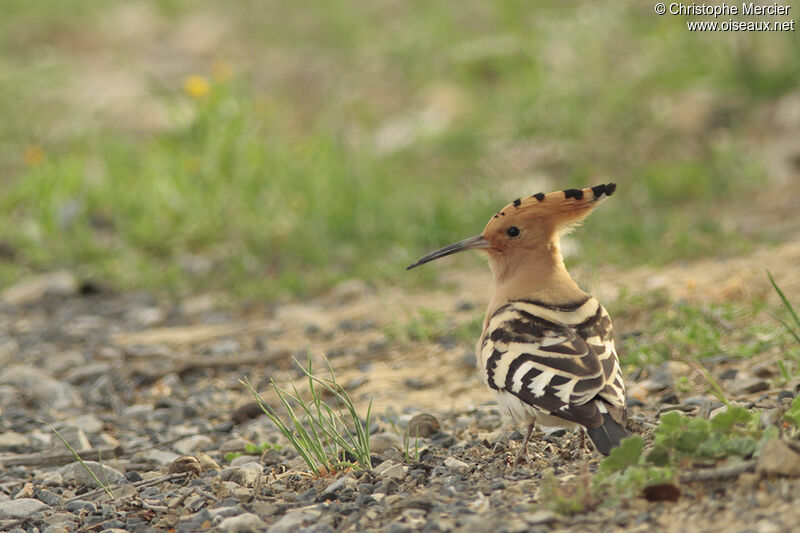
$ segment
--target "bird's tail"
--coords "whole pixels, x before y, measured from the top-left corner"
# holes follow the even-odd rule
[[[615,420],[607,413],[603,413],[603,424],[594,428],[587,428],[587,433],[598,452],[607,456],[613,448],[619,445],[621,441],[629,435],[623,426]]]

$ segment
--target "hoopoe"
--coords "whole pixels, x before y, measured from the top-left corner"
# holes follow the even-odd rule
[[[559,247],[560,237],[582,221],[603,200],[614,193],[617,185],[610,183],[583,189],[571,189],[517,199],[492,217],[481,234],[434,251],[408,266],[407,270],[460,251],[475,249],[487,251],[494,278],[494,288],[477,346],[477,360],[482,379],[497,395],[498,401],[516,421],[527,424],[527,433],[516,459],[527,453],[527,444],[535,423],[549,427],[585,428],[597,451],[606,455],[627,436],[625,388],[614,343],[612,325],[609,315],[596,299],[579,288],[567,271]]]

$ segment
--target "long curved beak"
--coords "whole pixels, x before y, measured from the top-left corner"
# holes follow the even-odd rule
[[[466,250],[477,249],[486,249],[490,247],[490,243],[481,235],[477,235],[444,247],[428,254],[406,267],[406,271],[412,269],[420,265],[434,260],[443,257]]]

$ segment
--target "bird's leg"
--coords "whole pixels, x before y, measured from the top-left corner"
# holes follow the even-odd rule
[[[580,427],[579,432],[580,430],[580,457],[581,461],[585,461],[585,449],[586,445],[585,440],[586,436],[585,431],[583,427]]]
[[[529,459],[527,452],[527,448],[528,442],[535,425],[535,423],[531,422],[528,427],[526,435],[520,448],[517,454],[514,462],[514,466],[522,464],[521,461],[523,454],[527,463]]]

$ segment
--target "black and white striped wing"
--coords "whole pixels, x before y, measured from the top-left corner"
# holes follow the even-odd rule
[[[484,377],[488,385],[495,390],[508,392],[544,414],[550,415],[589,427],[602,425],[602,414],[596,402],[592,402],[607,385],[603,362],[589,343],[581,337],[570,322],[585,322],[584,313],[596,314],[597,300],[591,299],[595,309],[554,309],[528,302],[511,302],[497,310],[491,317],[481,345],[481,359],[484,363]]]
[[[599,394],[601,398],[610,404],[611,412],[620,423],[625,419],[625,387],[613,336],[613,328],[610,317],[604,308],[598,304],[596,313],[592,316],[575,327],[577,333],[597,355],[602,365],[606,384]]]

